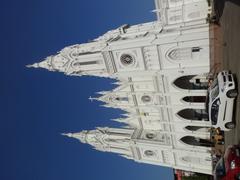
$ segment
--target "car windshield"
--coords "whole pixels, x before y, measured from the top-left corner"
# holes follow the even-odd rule
[[[216,78],[211,84],[211,89],[216,88],[214,87],[218,86],[218,79]]]
[[[215,174],[217,178],[217,179],[221,177],[225,176],[226,172],[225,169],[224,160],[225,159],[221,158],[216,165],[215,170]]]
[[[211,120],[213,125],[216,125],[217,123],[219,111],[220,99],[219,97],[218,99],[217,99],[212,103],[211,112]]]
[[[211,85],[211,90],[212,88],[211,93],[211,99],[212,101],[218,96],[219,92],[218,80],[216,78]]]

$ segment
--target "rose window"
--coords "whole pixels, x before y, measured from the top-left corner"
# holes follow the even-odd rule
[[[123,54],[122,56],[121,54],[120,60],[122,64],[126,66],[131,65],[134,63],[134,59],[133,56],[132,56],[128,54]]]

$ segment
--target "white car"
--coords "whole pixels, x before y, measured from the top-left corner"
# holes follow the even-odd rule
[[[210,86],[208,92],[209,93],[208,98],[208,109],[209,119],[212,124],[213,128],[221,128],[221,130],[227,131],[231,129],[235,128],[235,124],[232,119],[233,119],[233,114],[234,100],[237,96],[238,95],[235,84],[233,75],[228,71],[222,71],[218,73],[217,77]]]

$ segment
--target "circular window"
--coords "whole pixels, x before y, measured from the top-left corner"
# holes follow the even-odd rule
[[[147,139],[152,139],[156,137],[156,134],[152,133],[147,133],[146,136]]]
[[[128,54],[123,54],[122,56],[121,54],[120,60],[122,64],[126,66],[131,65],[134,63],[134,59],[133,56],[132,56]]]
[[[146,103],[151,101],[151,97],[147,95],[143,95],[145,96],[142,96],[141,101],[142,99],[142,102]]]
[[[150,156],[154,156],[155,154],[156,153],[151,150],[147,150],[143,153],[147,156],[150,157]]]

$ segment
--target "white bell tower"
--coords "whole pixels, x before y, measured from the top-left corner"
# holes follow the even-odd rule
[[[130,145],[131,137],[134,131],[133,129],[128,129],[110,128],[107,127],[103,128],[97,128],[96,130],[82,131],[78,133],[72,133],[62,134],[70,137],[75,138],[82,142],[82,143],[86,143],[89,144],[94,147],[94,149],[105,152],[110,152],[117,153],[125,157],[129,157],[129,159],[132,155],[131,148],[130,150]]]
[[[103,55],[102,55],[101,51],[106,45],[105,43],[99,42],[93,42],[89,43],[67,47],[62,50],[56,55],[55,55],[48,57],[43,61],[32,65],[28,65],[27,67],[42,68],[44,68],[50,71],[56,71],[63,72],[67,75],[74,75],[79,76],[84,75],[88,75],[104,77],[108,76],[108,75]]]
[[[96,130],[84,131],[78,133],[74,133],[62,134],[70,137],[75,138],[79,140],[83,143],[87,143],[94,147],[94,149],[105,152],[109,152],[116,153],[128,159],[132,159],[138,162],[159,165],[167,167],[172,167],[185,170],[190,171],[194,170],[195,172],[211,174],[211,168],[212,164],[211,160],[211,156],[208,152],[208,148],[204,148],[199,146],[199,148],[195,148],[190,146],[184,149],[180,146],[173,144],[171,138],[173,137],[169,134],[164,132],[151,130],[110,128],[106,127],[107,128],[97,128]]]

